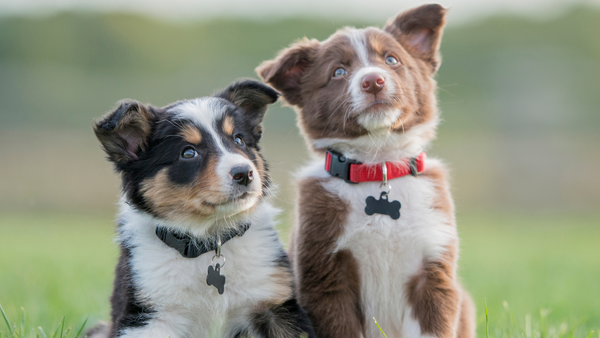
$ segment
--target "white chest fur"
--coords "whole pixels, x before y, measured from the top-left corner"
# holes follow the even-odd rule
[[[179,337],[207,337],[209,328],[219,319],[235,320],[236,311],[265,300],[277,297],[278,289],[268,282],[270,276],[276,274],[276,267],[272,260],[280,253],[282,248],[274,229],[272,218],[277,211],[266,203],[255,213],[260,216],[254,219],[250,228],[242,237],[235,237],[223,245],[222,253],[227,259],[225,266],[221,270],[221,274],[226,276],[225,291],[223,295],[219,294],[216,288],[206,284],[207,271],[214,253],[207,253],[192,259],[181,256],[179,252],[165,245],[154,233],[155,229],[149,222],[149,217],[134,213],[125,213],[123,217],[125,222],[121,229],[120,240],[131,246],[131,266],[133,277],[141,298],[148,300],[160,321],[152,321],[140,333],[135,329],[128,329],[127,337],[145,336],[150,332],[162,332]]]
[[[406,176],[388,181],[392,188],[389,197],[389,201],[397,200],[401,202],[401,217],[395,221],[390,216],[377,214],[370,216],[365,213],[366,197],[372,196],[378,199],[381,191],[380,182],[368,182],[357,184],[349,184],[340,179],[331,179],[323,184],[324,188],[338,196],[349,205],[349,212],[342,236],[338,239],[336,250],[350,250],[357,261],[360,270],[362,302],[366,319],[366,337],[373,338],[382,336],[371,318],[376,318],[389,337],[417,337],[422,336],[418,325],[412,317],[406,295],[406,285],[412,276],[418,273],[424,261],[438,259],[457,238],[456,228],[448,225],[450,216],[433,208],[436,191],[434,182],[424,177]],[[301,172],[303,177],[331,177],[323,170],[323,161],[318,161]],[[427,166],[442,165],[434,159],[427,159]]]

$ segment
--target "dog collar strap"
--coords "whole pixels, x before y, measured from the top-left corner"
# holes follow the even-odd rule
[[[216,236],[208,240],[200,241],[187,234],[181,234],[171,231],[167,228],[158,226],[156,229],[156,234],[159,239],[168,246],[178,251],[183,256],[187,258],[195,258],[205,253],[216,250],[218,246],[218,240]],[[237,236],[243,236],[250,226],[250,223],[244,223],[240,227],[221,234],[221,245],[225,244],[229,240]]]
[[[326,155],[325,169],[330,175],[344,179],[347,183],[374,182],[383,182],[382,164],[362,164],[361,162],[347,158],[334,150],[328,149]],[[387,180],[409,175],[417,176],[425,170],[425,164],[426,154],[422,151],[418,156],[406,159],[400,162],[386,162],[387,174]]]

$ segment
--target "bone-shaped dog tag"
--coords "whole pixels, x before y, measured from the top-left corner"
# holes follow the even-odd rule
[[[221,295],[224,293],[224,287],[226,279],[225,276],[220,274],[220,267],[221,267],[219,263],[217,263],[214,268],[211,264],[208,268],[207,281],[207,283],[210,287],[211,285],[215,287]]]
[[[366,202],[365,213],[370,216],[376,213],[390,216],[393,220],[400,218],[400,212],[401,204],[399,201],[395,201],[389,202],[388,198],[388,194],[386,191],[382,191],[380,197],[379,201],[372,196],[367,197]]]

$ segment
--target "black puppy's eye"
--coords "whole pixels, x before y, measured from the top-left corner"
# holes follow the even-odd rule
[[[240,147],[244,145],[245,143],[241,135],[237,134],[236,136],[235,134],[234,140],[235,144]]]
[[[186,158],[187,159],[196,157],[198,154],[195,149],[191,148],[188,148],[184,149],[181,155],[182,158]]]
[[[386,57],[386,61],[385,59],[386,64],[390,65],[394,65],[398,63],[398,61],[395,57],[391,56]]]
[[[336,69],[335,70],[333,76],[334,77],[341,77],[347,74],[348,73],[344,68],[340,67]]]

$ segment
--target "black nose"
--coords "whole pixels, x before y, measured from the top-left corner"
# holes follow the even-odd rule
[[[230,174],[234,182],[241,185],[246,186],[253,181],[253,173],[251,167],[248,165],[240,165],[233,167],[230,172]]]

